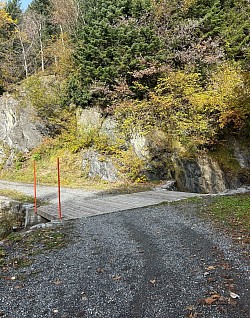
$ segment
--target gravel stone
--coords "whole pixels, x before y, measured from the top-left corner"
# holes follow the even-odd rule
[[[34,256],[31,266],[12,270],[8,275],[17,278],[13,280],[0,280],[0,312],[3,317],[20,318],[35,318],[58,317],[63,318],[92,317],[135,318],[139,317],[152,318],[204,317],[211,318],[250,318],[250,303],[249,264],[242,255],[239,247],[235,246],[229,237],[215,229],[211,224],[195,215],[195,204],[185,202],[172,205],[165,204],[157,206],[137,209],[64,222],[61,226],[70,238],[67,246],[62,249]],[[204,300],[218,293],[222,299],[207,305]],[[240,298],[233,301],[230,297],[230,291],[238,294]]]

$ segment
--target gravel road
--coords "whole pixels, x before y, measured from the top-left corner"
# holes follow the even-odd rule
[[[19,279],[12,280],[0,279],[0,316],[12,318],[43,318],[47,317],[72,318],[78,317],[127,318],[145,317],[150,318],[204,317],[209,318],[250,318],[250,302],[249,265],[239,249],[229,238],[195,215],[195,204],[182,203],[143,208],[86,218],[65,222],[62,229],[68,233],[69,241],[66,247],[34,256],[30,266],[12,270],[8,275]]]

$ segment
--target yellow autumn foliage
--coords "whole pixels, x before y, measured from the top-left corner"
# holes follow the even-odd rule
[[[52,71],[57,75],[62,76],[60,77],[64,79],[68,77],[69,72],[73,72],[73,62],[72,58],[73,50],[73,46],[70,39],[68,34],[64,33],[61,33],[48,47],[46,50],[46,55],[51,58],[54,62],[51,66]]]
[[[1,3],[0,1],[0,29],[6,27],[6,25],[8,25],[14,23],[14,21],[7,12],[6,12],[4,3]]]
[[[198,73],[190,73],[181,70],[168,72],[165,76],[160,79],[154,91],[149,94],[148,100],[138,101],[128,101],[118,106],[115,111],[115,115],[119,122],[122,130],[131,133],[135,130],[139,130],[143,133],[148,134],[156,128],[162,130],[172,139],[187,147],[192,146],[198,147],[206,145],[213,142],[216,135],[220,134],[225,128],[229,126],[233,129],[242,127],[250,114],[249,97],[249,85],[250,81],[249,73],[243,73],[239,67],[234,65],[225,64],[215,69],[207,86],[203,86],[201,75]]]

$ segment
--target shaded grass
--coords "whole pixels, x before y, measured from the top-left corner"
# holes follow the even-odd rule
[[[0,247],[0,269],[2,265],[3,266],[6,255],[6,252],[4,248],[2,247]]]
[[[210,205],[208,205],[209,214],[211,215],[221,222],[227,226],[232,228],[236,228],[240,229],[244,231],[250,231],[250,193],[245,194],[241,194],[229,196],[220,196],[216,197]]]
[[[191,205],[195,214],[204,219],[208,221],[213,223],[219,229],[224,231],[232,237],[236,241],[241,244],[245,249],[250,243],[250,192],[248,193],[223,196],[207,196],[195,197],[186,199],[179,201],[168,203],[169,204],[177,206],[180,205],[185,210],[185,205]]]
[[[34,201],[33,197],[31,196],[29,196],[17,191],[8,189],[0,189],[0,196],[6,197],[11,199],[17,201],[24,203],[33,203]]]
[[[24,215],[20,212],[21,213],[16,213],[8,212],[8,208],[7,210],[3,208],[2,211],[0,208],[0,239],[4,238],[5,237],[10,233],[11,233],[14,227],[19,228],[21,228],[23,224],[24,220]],[[31,204],[34,200],[32,196],[28,196],[20,192],[13,190],[5,189],[1,189],[0,192],[0,196],[16,201],[20,203],[27,203]],[[40,206],[41,202],[41,201],[37,202]]]
[[[33,261],[33,257],[38,254],[47,253],[54,250],[60,249],[67,245],[69,240],[67,235],[60,225],[55,228],[43,229],[38,229],[31,232],[18,232],[12,233],[4,240],[2,245],[0,248],[0,271],[4,268],[2,276],[0,274],[0,279],[8,279],[9,274],[13,271],[23,267],[27,267],[31,265]]]
[[[43,251],[63,248],[67,242],[66,238],[66,234],[61,230],[61,226],[57,228],[47,229],[38,229],[26,234],[27,233],[20,233],[16,232],[12,233],[6,238],[6,242],[8,246],[20,246],[26,251],[31,255],[39,250],[43,250]]]
[[[40,157],[36,160],[37,180],[38,184],[51,185],[57,185],[57,158],[60,158],[61,185],[65,187],[78,187],[92,189],[100,189],[102,190],[107,188],[107,183],[100,180],[89,180],[85,178],[82,174],[81,163],[81,153],[72,154],[71,152],[64,149],[55,149],[49,154],[44,155]],[[34,153],[31,157],[27,159],[18,168],[11,168],[0,171],[0,179],[28,183],[33,183],[34,177],[33,166],[34,168]]]
[[[80,188],[90,190],[99,190],[107,194],[130,193],[141,191],[145,191],[150,189],[160,182],[146,182],[136,183],[127,181],[113,182],[103,181],[98,178],[92,179],[87,179],[84,175],[82,169],[82,157],[81,153],[72,153],[69,151],[60,149],[58,150],[53,150],[52,154],[42,156],[42,159],[36,160],[37,180],[37,184],[56,186],[58,181],[57,176],[57,158],[60,158],[60,172],[61,186],[65,187]],[[34,160],[31,158],[24,161],[19,169],[0,170],[0,179],[26,183],[33,183],[34,178],[33,171]]]

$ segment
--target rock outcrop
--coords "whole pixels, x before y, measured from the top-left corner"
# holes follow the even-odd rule
[[[24,107],[20,102],[8,94],[4,94],[4,95],[0,97],[0,160],[1,164],[7,161],[12,161],[13,154],[15,151],[19,151],[23,153],[27,152],[36,146],[41,142],[43,136],[39,128],[39,123],[34,121],[34,111],[28,105]]]
[[[12,200],[8,198],[0,196],[0,238],[1,238],[9,234],[14,228],[21,227],[24,225],[25,219],[25,214],[26,210],[24,206],[20,202]]]
[[[133,165],[132,160],[136,158],[143,163],[139,177],[144,177],[150,180],[175,180],[175,187],[180,190],[193,192],[212,193],[222,192],[227,189],[233,189],[250,182],[250,150],[249,146],[242,147],[241,143],[235,139],[230,141],[230,158],[225,155],[225,162],[207,152],[187,159],[171,148],[171,141],[167,140],[167,136],[161,130],[157,129],[149,135],[141,134],[134,126],[134,130],[126,140],[124,145],[120,150],[125,152],[128,150],[127,154],[126,165]],[[5,166],[12,163],[15,157],[15,153],[19,151],[25,153],[29,151],[40,143],[45,132],[41,124],[35,121],[34,110],[28,105],[23,106],[22,103],[9,94],[4,94],[0,99],[0,165]],[[110,182],[114,182],[124,178],[121,172],[118,167],[124,166],[124,162],[119,162],[119,154],[113,156],[99,153],[94,147],[84,151],[82,159],[82,169],[87,178],[98,178]],[[94,136],[105,136],[104,140],[109,140],[113,146],[121,137],[119,130],[118,124],[112,116],[103,116],[102,111],[95,109],[77,109],[77,118],[78,122],[77,127],[80,132],[90,134]],[[235,163],[234,170],[226,163],[231,161]],[[130,157],[131,149],[134,154]]]
[[[95,151],[91,150],[88,150],[84,153],[82,163],[82,168],[86,177],[91,178],[95,178],[100,179],[105,181],[114,182],[119,180],[118,175],[117,169],[116,169],[114,164],[111,159],[106,156],[99,154]]]
[[[34,115],[33,110],[29,107],[22,107],[20,103],[9,94],[5,94],[0,97],[0,140],[6,144],[10,148],[19,150],[25,152],[35,147],[39,143],[41,142],[42,136],[41,132],[38,129],[38,123],[34,123]]]
[[[227,183],[224,172],[223,172],[218,163],[207,156],[204,156],[193,159],[175,159],[175,172],[177,183],[177,187],[182,190],[187,191],[202,193],[214,193],[221,192],[228,188],[229,185]]]
[[[135,155],[144,162],[144,166],[140,174],[150,180],[175,180],[175,187],[179,190],[202,193],[216,193],[225,191],[227,189],[234,189],[250,182],[250,148],[246,146],[242,147],[239,141],[235,140],[230,140],[225,148],[230,147],[230,157],[225,156],[225,162],[214,156],[208,151],[202,155],[198,154],[188,159],[182,156],[176,151],[173,152],[164,132],[157,129],[149,135],[141,134],[134,126],[134,130],[129,140],[127,140],[127,148],[132,147]],[[119,165],[119,157],[106,156],[90,149],[84,153],[82,164],[83,170],[87,177],[98,178],[108,181],[116,181],[123,176],[115,168]],[[99,134],[104,134],[113,141],[120,138],[119,133],[118,125],[112,117],[103,118],[101,112],[96,109],[86,109],[80,111],[78,115],[78,125],[83,131],[91,130],[98,131]],[[234,169],[229,168],[230,162],[234,162]]]
[[[102,124],[103,121],[102,116],[99,110],[95,108],[87,109],[82,109],[78,108],[76,112],[78,128],[79,131],[88,131],[95,130],[95,131],[101,128]]]

